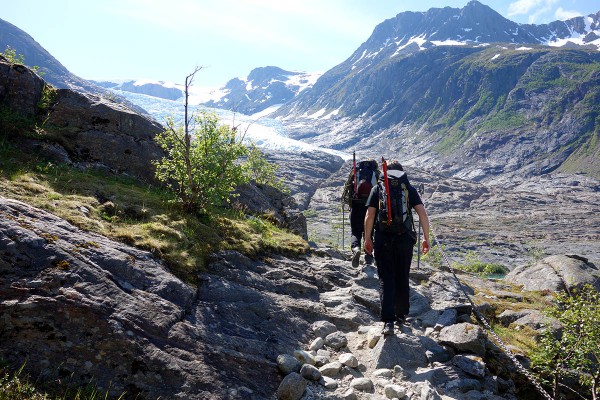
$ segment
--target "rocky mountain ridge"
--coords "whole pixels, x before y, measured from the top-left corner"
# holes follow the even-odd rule
[[[434,9],[421,13],[402,13],[378,25],[371,36],[347,60],[326,72],[312,87],[278,109],[273,115],[282,120],[293,138],[346,151],[355,150],[366,156],[378,154],[402,159],[406,164],[425,165],[441,172],[475,180],[492,181],[500,177],[529,177],[554,171],[587,173],[598,178],[598,134],[597,112],[600,66],[597,43],[599,14],[543,25],[520,25],[506,19],[488,7],[473,0],[462,9]],[[568,47],[549,46],[569,42]]]
[[[321,73],[311,73],[287,71],[278,67],[268,66],[253,69],[246,78],[232,78],[224,87],[219,89],[219,94],[217,99],[202,103],[204,106],[225,109],[249,115],[260,113],[285,103],[296,97],[301,92],[311,87],[318,78]]]

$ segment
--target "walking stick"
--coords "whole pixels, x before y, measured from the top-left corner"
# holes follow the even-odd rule
[[[421,245],[421,223],[419,219],[418,230],[418,248],[417,246],[418,256],[417,269],[419,269],[420,265]],[[424,193],[424,185],[422,182],[419,186],[418,191],[421,197]]]

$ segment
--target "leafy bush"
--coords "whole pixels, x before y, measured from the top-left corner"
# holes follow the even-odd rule
[[[571,392],[582,394],[582,388],[588,391],[593,399],[597,399],[600,391],[600,295],[592,285],[586,285],[572,293],[564,293],[557,295],[554,304],[546,309],[547,315],[558,320],[562,327],[558,333],[550,329],[546,330],[531,357],[534,368],[547,385],[551,386],[554,399],[561,398],[561,391],[565,389]],[[582,387],[573,387],[573,382],[578,382]]]
[[[185,209],[206,213],[211,206],[219,206],[230,201],[237,186],[248,181],[248,176],[241,165],[237,162],[239,158],[246,155],[248,150],[237,136],[235,130],[225,125],[220,125],[217,115],[213,112],[202,112],[195,117],[196,128],[192,139],[182,126],[176,126],[173,119],[169,118],[167,122],[167,130],[156,136],[156,141],[165,151],[167,155],[154,163],[156,167],[156,176],[177,194]]]

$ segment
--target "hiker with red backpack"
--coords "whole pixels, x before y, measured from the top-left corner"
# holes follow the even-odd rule
[[[383,335],[390,335],[394,333],[394,321],[401,326],[409,312],[409,272],[413,254],[413,247],[417,241],[412,215],[412,209],[419,215],[419,222],[423,230],[422,254],[426,254],[429,250],[429,218],[418,192],[410,183],[402,166],[399,162],[393,161],[388,164],[382,157],[382,175],[377,184],[372,190],[366,204],[367,210],[364,222],[365,240],[365,251],[370,254],[374,253],[380,284],[380,319],[384,322]]]
[[[342,195],[342,201],[350,207],[351,246],[352,254],[352,265],[355,269],[359,266],[361,251],[361,243],[364,232],[364,221],[367,209],[366,202],[371,190],[376,184],[380,174],[377,161],[373,160],[364,160],[357,163],[355,154],[353,154],[353,166],[344,187],[344,191]],[[373,264],[373,256],[369,253],[365,252],[365,264]]]

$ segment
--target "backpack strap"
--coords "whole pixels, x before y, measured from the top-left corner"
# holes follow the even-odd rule
[[[387,165],[386,161],[383,156],[382,159],[382,164],[384,179],[384,184],[386,197],[387,215],[387,221],[388,225],[391,225],[391,211],[392,213],[389,191],[389,184],[387,172]]]

